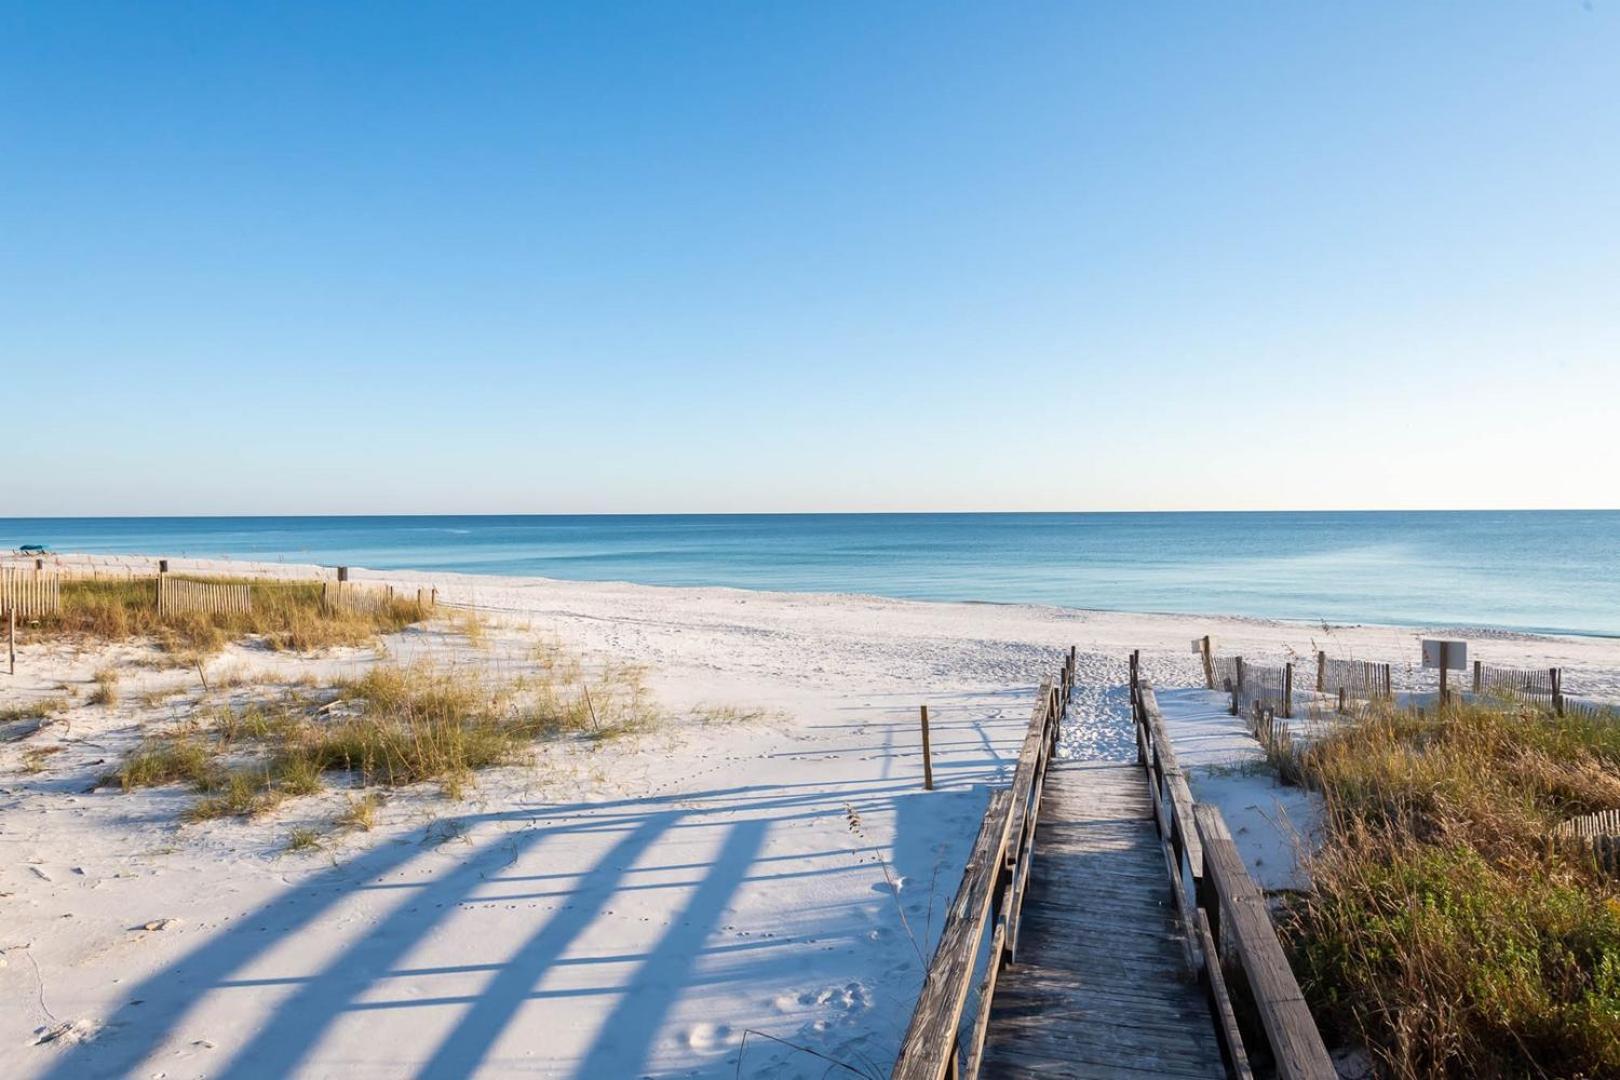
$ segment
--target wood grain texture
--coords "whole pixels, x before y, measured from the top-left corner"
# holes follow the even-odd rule
[[[1134,763],[1052,762],[1046,775],[1032,867],[1022,912],[1018,961],[1000,972],[991,1011],[980,1076],[1149,1077],[1226,1077],[1213,1016],[1202,989],[1190,976],[1143,769]]]

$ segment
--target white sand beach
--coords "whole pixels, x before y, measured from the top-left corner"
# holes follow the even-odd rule
[[[1082,611],[1032,606],[908,602],[866,597],[356,570],[355,578],[438,590],[442,603],[478,612],[490,625],[484,642],[469,642],[441,619],[387,639],[386,655],[521,675],[538,639],[556,639],[587,657],[643,664],[665,719],[652,730],[609,742],[545,742],[532,763],[490,770],[458,801],[427,785],[390,797],[371,832],[347,831],[306,852],[287,852],[289,829],[330,819],[343,802],[341,790],[292,800],[265,818],[180,824],[185,791],[94,786],[150,725],[173,722],[198,704],[306,678],[359,673],[380,655],[354,648],[305,657],[234,645],[205,668],[216,689],[203,692],[197,672],[142,666],[149,649],[20,642],[16,676],[0,676],[0,708],[71,694],[64,716],[0,750],[0,1074],[25,1078],[519,1075],[555,1077],[887,1075],[990,786],[1007,781],[1037,685],[1077,645],[1080,682],[1062,753],[1089,759],[1132,755],[1124,687],[1126,654],[1139,647],[1195,775],[1195,791],[1225,809],[1261,881],[1280,888],[1296,873],[1282,835],[1308,826],[1309,802],[1261,777],[1215,768],[1259,754],[1206,691],[1190,639],[1214,633],[1220,652],[1275,662],[1316,652],[1392,663],[1397,687],[1421,688],[1416,629]],[[1620,641],[1442,629],[1497,664],[1563,668],[1568,693],[1620,701]],[[174,560],[173,571],[309,575],[311,567]],[[117,705],[88,705],[82,690],[110,662],[125,672]],[[936,791],[922,791],[917,708],[930,706]],[[68,562],[146,569],[149,560],[78,557]],[[26,753],[59,746],[32,772]]]

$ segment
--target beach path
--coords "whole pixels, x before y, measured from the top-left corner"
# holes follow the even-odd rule
[[[1181,931],[1175,912],[1142,767],[1133,763],[1068,761],[1053,764],[1046,778],[1028,896],[1022,910],[1017,962],[1003,971],[995,993],[984,1058],[984,1076],[1147,1077],[1225,1077],[1213,1019],[1197,984],[1188,977]]]

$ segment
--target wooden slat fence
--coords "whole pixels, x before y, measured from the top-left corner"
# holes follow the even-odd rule
[[[1238,681],[1233,689],[1231,710],[1233,715],[1248,716],[1256,706],[1271,710],[1284,717],[1293,716],[1293,664],[1274,665],[1256,664],[1238,659]]]
[[[11,610],[21,619],[59,613],[61,609],[59,576],[52,572],[39,572],[29,568],[0,568],[0,612]]]
[[[419,588],[413,592],[403,589],[397,590],[391,585],[367,585],[348,581],[322,582],[322,606],[329,611],[338,609],[369,613],[385,611],[397,602],[414,602],[425,611],[436,606],[437,589]]]
[[[1317,672],[1316,689],[1318,693],[1338,696],[1342,703],[1345,699],[1354,698],[1366,701],[1387,701],[1392,699],[1391,664],[1330,658],[1321,650],[1317,655]]]
[[[1561,668],[1523,669],[1489,665],[1477,660],[1473,666],[1473,694],[1504,696],[1538,704],[1545,703],[1556,713],[1562,714],[1564,703]]]
[[[1607,721],[1620,723],[1620,707],[1606,704],[1565,697],[1560,697],[1562,715],[1596,721]]]
[[[1262,892],[1250,876],[1218,808],[1193,802],[1149,681],[1141,674],[1139,656],[1133,653],[1131,694],[1139,757],[1147,768],[1155,815],[1171,873],[1176,904],[1190,935],[1199,942],[1192,965],[1209,999],[1230,1073],[1238,1078],[1249,1078],[1252,1049],[1244,1045],[1232,1002],[1230,978],[1246,984],[1262,1038],[1281,1080],[1336,1080],[1336,1071],[1282,948]],[[1180,885],[1185,874],[1195,883],[1191,900]]]
[[[1045,680],[1039,689],[1011,788],[994,793],[970,853],[963,877],[948,912],[891,1077],[895,1080],[939,1080],[978,1076],[992,1001],[1000,969],[1016,952],[1023,895],[1029,879],[1046,770],[1055,749],[1073,685],[1076,655],[1072,647],[1056,679]],[[979,960],[985,949],[987,934],[989,941],[976,1014],[963,1047],[963,1022]]]
[[[184,613],[197,613],[217,615],[250,614],[252,609],[251,587],[245,583],[224,583],[189,580],[161,574],[156,577],[155,595],[159,616]]]
[[[1239,656],[1223,657],[1211,656],[1207,668],[1209,688],[1221,690],[1232,696],[1230,710],[1233,715],[1247,716],[1256,703],[1286,717],[1293,716],[1293,664],[1275,665],[1254,664]]]
[[[1600,870],[1612,876],[1620,876],[1620,810],[1607,810],[1575,818],[1560,825],[1556,831],[1557,835],[1573,842],[1594,860]]]

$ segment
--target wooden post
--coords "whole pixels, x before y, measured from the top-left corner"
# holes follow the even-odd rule
[[[921,705],[920,710],[921,728],[924,774],[924,790],[933,790],[933,781],[928,711],[927,705]]]
[[[156,604],[158,613],[160,616],[164,614],[165,602],[165,591],[164,587],[165,579],[165,575],[160,572],[156,580]]]
[[[9,605],[6,610],[8,653],[8,674],[15,675],[15,648],[16,626],[16,613],[14,605]]]
[[[1316,689],[1318,693],[1325,693],[1326,689],[1325,682],[1325,670],[1326,656],[1325,651],[1319,650],[1317,654],[1317,672]]]
[[[44,558],[35,558],[35,568],[36,572],[42,572],[44,568]]]
[[[158,565],[158,570],[159,574],[165,574],[169,572],[169,560],[165,559],[160,559]]]
[[[1472,679],[1472,691],[1476,696],[1482,693],[1483,687],[1482,662],[1477,659],[1473,662]]]
[[[1449,695],[1448,682],[1449,660],[1449,643],[1441,642],[1440,647],[1439,705],[1443,706],[1447,703]]]
[[[1244,675],[1244,665],[1242,656],[1234,657],[1235,676],[1231,691],[1232,697],[1230,709],[1231,715],[1240,715],[1239,701],[1240,701]]]
[[[349,579],[349,568],[346,566],[337,566],[337,581],[346,583]]]
[[[1338,697],[1337,712],[1342,715],[1347,712],[1346,705],[1346,689],[1342,686],[1338,688]]]
[[[1201,640],[1201,657],[1206,679],[1206,688],[1214,690],[1214,674],[1212,654],[1212,643],[1210,635],[1205,634]]]
[[[1564,712],[1564,706],[1561,682],[1561,668],[1554,667],[1549,670],[1553,710],[1556,716],[1562,716]]]
[[[1293,667],[1293,663],[1289,662],[1284,664],[1283,697],[1283,707],[1282,716],[1287,719],[1292,717]]]

